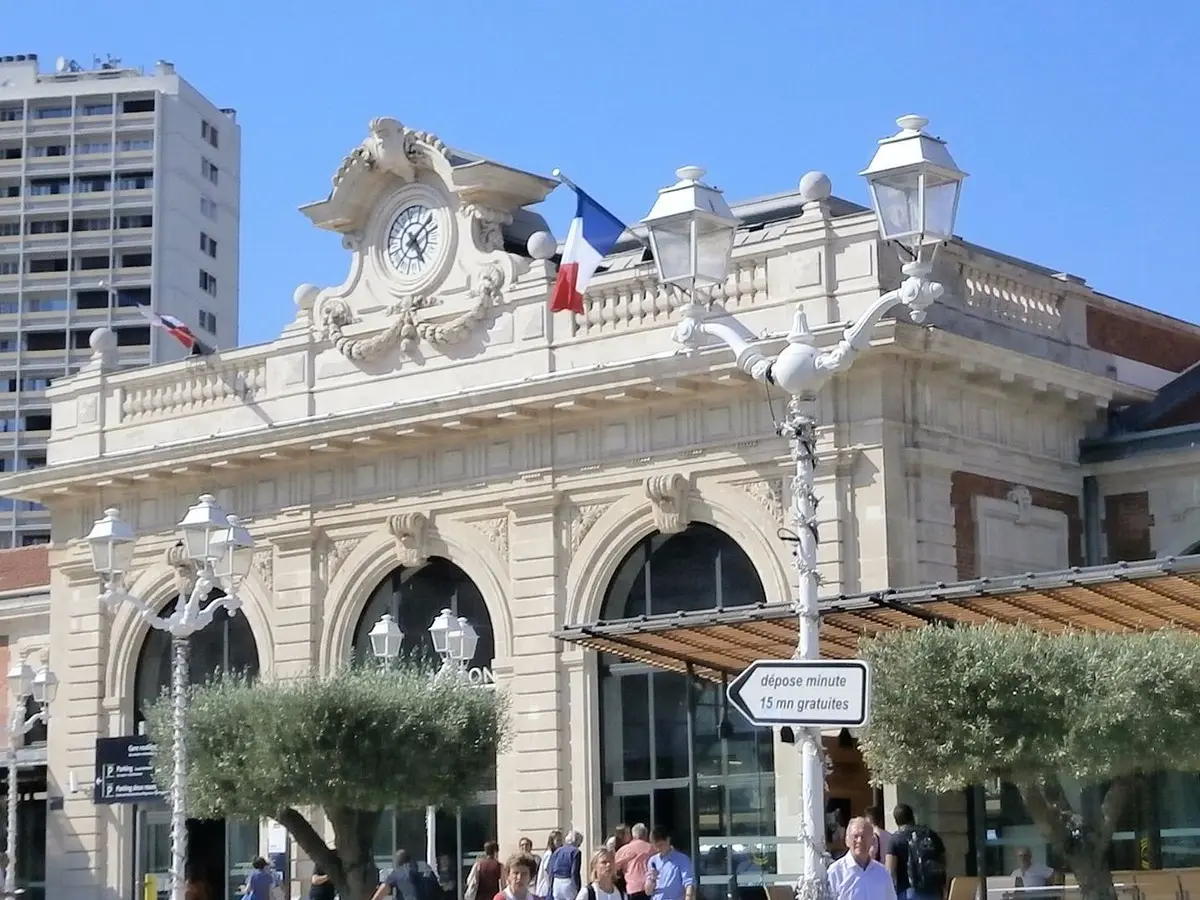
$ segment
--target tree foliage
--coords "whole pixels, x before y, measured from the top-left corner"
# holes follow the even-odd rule
[[[887,633],[863,641],[860,654],[872,664],[871,718],[860,745],[874,778],[940,793],[1000,778],[1017,786],[1029,811],[1046,836],[1071,863],[1086,897],[1113,896],[1105,855],[1116,822],[1132,788],[1131,775],[1159,770],[1200,771],[1200,637],[1173,630],[1119,634],[1070,631],[1058,633],[995,624],[969,627],[931,627]],[[1073,809],[1064,779],[1092,788],[1103,801]]]
[[[1049,633],[1028,628],[988,625],[975,627],[932,627],[887,633],[863,642],[862,653],[872,664],[871,719],[861,746],[875,777],[937,791],[962,788],[996,776],[1015,782],[1061,774],[1089,783],[1146,770],[1200,771],[1200,637],[1176,631],[1111,634],[1083,632]]]
[[[226,675],[189,690],[186,741],[189,760],[188,813],[200,817],[275,818],[285,825],[308,854],[324,864],[345,898],[356,898],[375,883],[371,846],[382,810],[395,809],[455,808],[469,804],[488,779],[507,732],[507,704],[504,694],[473,685],[461,677],[438,677],[421,663],[403,660],[388,668],[362,667],[342,669],[329,676],[283,681],[257,681]],[[156,744],[155,777],[165,789],[171,780],[171,703],[166,695],[148,710],[149,731]],[[298,809],[321,806],[334,829],[336,851],[330,850]]]

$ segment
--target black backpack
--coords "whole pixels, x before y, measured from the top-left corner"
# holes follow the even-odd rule
[[[586,887],[588,900],[597,900],[597,893],[593,884],[589,882]],[[624,886],[616,883],[614,878],[614,886],[624,900],[627,896]]]
[[[945,847],[937,833],[927,826],[915,825],[909,831],[907,837],[907,873],[910,886],[918,895],[936,897],[941,897],[945,889],[947,871]]]

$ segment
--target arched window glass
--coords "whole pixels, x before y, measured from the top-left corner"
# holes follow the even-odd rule
[[[675,845],[689,852],[695,847],[703,898],[725,898],[733,879],[740,888],[772,881],[776,868],[773,738],[770,730],[754,728],[726,703],[723,686],[694,680],[689,690],[688,677],[601,655],[600,661],[601,697],[600,727],[605,834],[620,824],[663,825],[672,831]],[[728,535],[708,525],[696,523],[676,535],[655,534],[644,539],[626,556],[609,586],[601,615],[608,620],[755,604],[766,600],[762,584],[748,556]],[[696,810],[690,808],[689,792],[695,790]],[[688,728],[688,704],[692,704],[692,728]]]
[[[436,665],[438,659],[427,629],[442,609],[449,609],[454,616],[467,618],[479,636],[475,654],[468,667],[473,679],[485,685],[492,682],[491,669],[495,653],[495,635],[488,607],[480,590],[464,571],[448,559],[432,557],[421,567],[400,567],[391,572],[372,593],[355,627],[352,651],[357,662],[374,662],[368,634],[382,616],[391,613],[404,634],[401,654],[415,655]],[[485,842],[497,839],[496,773],[493,767],[474,804],[461,810],[429,810],[424,813],[406,811],[383,817],[374,846],[376,862],[382,869],[390,869],[395,851],[403,848],[425,865],[436,867],[441,885],[455,885],[446,892],[461,896],[469,873]],[[427,859],[431,844],[437,859]]]
[[[187,866],[196,882],[204,886],[200,892],[217,900],[235,899],[250,861],[258,850],[258,821],[188,819],[189,848]],[[204,683],[219,672],[239,673],[253,678],[259,676],[260,660],[253,633],[243,612],[232,615],[220,609],[209,625],[189,638],[189,680],[192,685]],[[145,710],[169,687],[172,671],[172,637],[166,632],[151,628],[143,641],[135,671],[134,712],[135,730],[140,732],[145,719]],[[170,816],[164,804],[149,802],[137,805],[137,855],[134,861],[134,875],[138,883],[151,872],[163,881],[169,861]],[[172,615],[178,602],[175,598],[160,609],[160,615]],[[221,590],[211,592],[209,602],[222,596]]]
[[[382,616],[390,612],[405,635],[400,653],[419,656],[433,664],[438,661],[428,629],[435,617],[446,607],[453,615],[467,618],[479,636],[475,654],[468,668],[490,671],[495,651],[495,640],[490,616],[482,595],[472,580],[455,564],[443,558],[434,557],[421,567],[400,567],[387,576],[371,596],[356,626],[353,645],[356,659],[366,661],[373,659],[368,634]]]
[[[218,672],[240,673],[254,678],[259,674],[260,660],[252,631],[242,611],[231,616],[224,610],[219,610],[210,625],[190,637],[189,676],[190,684],[202,684]],[[170,683],[172,663],[171,636],[166,632],[152,628],[147,634],[140,651],[135,678],[135,725],[143,722],[145,708],[159,698]],[[172,614],[178,599],[172,599],[159,613],[165,616]],[[210,601],[224,595],[218,589],[210,595]]]

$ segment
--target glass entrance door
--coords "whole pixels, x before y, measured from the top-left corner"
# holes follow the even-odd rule
[[[204,900],[236,900],[248,876],[254,856],[259,855],[259,822],[187,819],[189,853],[187,863],[187,879],[193,884],[196,894]],[[136,807],[135,876],[132,900],[144,900],[148,878],[153,877],[155,894],[161,900],[168,900],[170,893],[170,812],[158,805]]]
[[[460,811],[432,810],[433,815],[420,811],[404,811],[383,817],[375,842],[375,860],[383,878],[393,868],[395,852],[404,848],[423,871],[435,871],[442,894],[441,900],[461,900],[471,868],[482,854],[484,843],[496,839],[498,822],[495,791],[488,791],[477,794],[477,802]],[[502,848],[502,855],[515,851],[516,847]]]
[[[137,814],[136,864],[135,871],[134,898],[147,898],[147,879],[153,877],[155,894],[160,899],[169,897],[171,856],[170,847],[170,815],[168,811],[138,807]]]

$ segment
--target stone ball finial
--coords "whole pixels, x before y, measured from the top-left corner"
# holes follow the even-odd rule
[[[100,327],[92,331],[89,337],[89,346],[95,353],[102,354],[106,354],[114,352],[117,347],[117,337],[115,333],[112,329],[105,327]]]
[[[295,290],[293,296],[293,301],[298,310],[306,310],[310,309],[316,297],[319,292],[319,288],[311,284],[305,283],[298,286]]]
[[[830,178],[825,173],[818,171],[810,171],[801,178],[797,188],[803,202],[825,201],[831,196],[832,188]]]
[[[550,260],[557,251],[557,242],[551,233],[543,230],[535,232],[528,238],[527,249],[531,257],[538,260]]]

